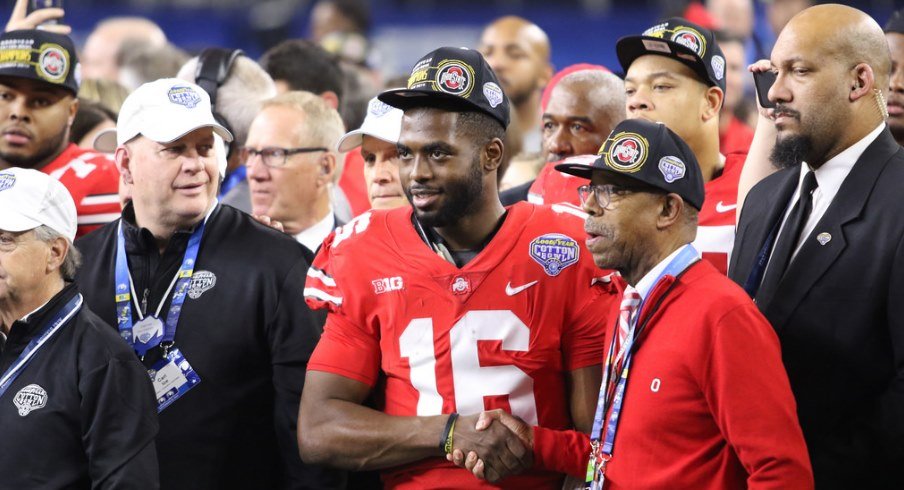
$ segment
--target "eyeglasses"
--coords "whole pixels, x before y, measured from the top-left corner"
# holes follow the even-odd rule
[[[601,208],[605,208],[611,203],[612,195],[621,195],[633,192],[662,192],[657,189],[645,187],[628,187],[609,184],[603,185],[583,185],[578,187],[578,192],[581,205],[586,206],[592,193],[598,205]]]
[[[300,148],[287,148],[269,147],[258,150],[253,148],[243,147],[240,156],[243,162],[247,164],[254,156],[260,156],[264,165],[275,168],[282,167],[286,164],[288,157],[296,154],[317,152],[322,151],[330,151],[324,147]]]

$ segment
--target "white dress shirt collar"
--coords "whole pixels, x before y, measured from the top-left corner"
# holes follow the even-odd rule
[[[295,235],[295,239],[314,253],[332,231],[335,227],[335,216],[331,208],[326,216],[319,222]]]

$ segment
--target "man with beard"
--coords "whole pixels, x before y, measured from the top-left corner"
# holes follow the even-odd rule
[[[538,26],[518,16],[505,16],[494,21],[485,28],[482,34],[479,46],[479,50],[498,77],[501,86],[512,105],[514,123],[520,128],[523,135],[522,150],[527,153],[541,151],[540,117],[541,92],[552,76],[553,70],[550,60],[550,44],[546,33]]]
[[[888,22],[885,27],[886,38],[889,46],[892,63],[892,71],[889,85],[888,104],[888,124],[897,142],[904,145],[904,8],[895,12]]]
[[[598,313],[609,298],[592,280],[601,274],[576,238],[583,235],[582,220],[571,206],[544,207],[522,202],[505,209],[499,201],[496,175],[504,150],[502,140],[509,117],[509,103],[491,69],[477,51],[446,47],[427,54],[413,67],[407,88],[382,92],[379,99],[404,111],[398,145],[402,186],[413,207],[368,211],[334,233],[324,243],[308,275],[304,292],[311,307],[328,309],[325,331],[310,361],[299,417],[298,443],[305,462],[356,469],[382,469],[386,488],[486,488],[484,484],[443,458],[455,449],[472,450],[485,459],[490,480],[528,469],[533,455],[502,425],[480,433],[474,432],[478,414],[497,407],[546,428],[589,430],[603,352]],[[534,470],[499,483],[505,488],[560,488],[563,475]],[[381,412],[361,405],[371,392],[385,401]]]
[[[119,213],[119,174],[113,162],[104,155],[83,149],[69,142],[69,130],[78,109],[79,67],[75,49],[71,39],[67,36],[40,30],[17,30],[0,34],[0,136],[0,170],[15,167],[37,169],[60,180],[71,194],[76,204],[78,219],[78,237],[116,218]]]
[[[771,161],[783,169],[759,182],[749,193],[740,219],[730,267],[730,277],[745,288],[780,336],[784,362],[798,405],[798,414],[810,452],[817,488],[904,488],[904,424],[904,303],[904,215],[901,210],[901,183],[904,178],[904,152],[887,128],[883,117],[891,64],[886,37],[877,23],[863,12],[842,5],[823,5],[809,8],[793,18],[779,36],[771,56],[771,69],[778,77],[767,95],[775,104],[774,125],[777,135]]]

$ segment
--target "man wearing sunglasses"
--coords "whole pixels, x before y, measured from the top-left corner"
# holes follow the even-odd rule
[[[253,215],[265,215],[282,223],[285,231],[310,250],[315,251],[334,228],[342,225],[333,212],[330,202],[330,189],[335,183],[340,156],[335,149],[337,141],[345,134],[340,115],[321,98],[308,92],[292,91],[267,101],[251,125],[242,158],[247,167]]]

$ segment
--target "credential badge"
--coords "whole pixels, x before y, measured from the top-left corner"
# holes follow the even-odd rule
[[[578,242],[568,236],[561,234],[546,234],[534,239],[530,244],[530,256],[543,267],[545,272],[551,276],[557,276],[567,267],[577,263],[580,251]]]
[[[216,277],[214,273],[207,271],[195,271],[192,276],[192,277],[188,292],[188,296],[192,299],[197,299],[205,292],[213,288],[216,284]]]
[[[23,417],[27,416],[32,411],[42,408],[46,406],[48,396],[46,390],[37,384],[30,384],[19,391],[15,396],[13,401],[18,410],[19,415]]]

